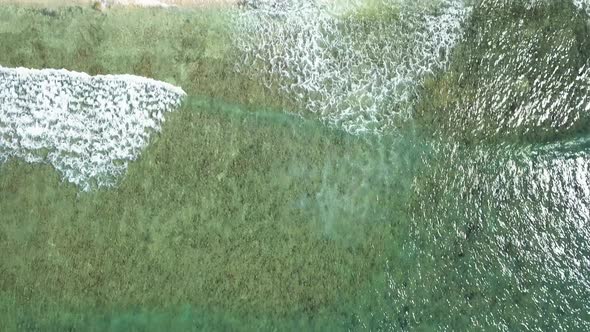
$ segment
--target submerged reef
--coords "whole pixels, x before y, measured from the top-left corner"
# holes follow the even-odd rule
[[[93,330],[239,330],[514,331],[589,331],[590,277],[590,159],[587,117],[588,21],[585,2],[515,1],[384,0],[332,1],[268,1],[241,9],[201,11],[114,7],[104,13],[76,6],[52,11],[0,6],[0,63],[6,67],[63,68],[95,74],[130,73],[179,85],[188,95],[177,111],[168,113],[162,124],[156,111],[145,113],[128,110],[130,122],[123,137],[109,125],[111,111],[97,112],[109,99],[89,84],[94,80],[108,92],[111,82],[81,74],[25,70],[22,77],[7,69],[8,82],[42,74],[69,89],[69,76],[89,96],[60,118],[62,137],[53,133],[51,115],[25,108],[25,124],[2,107],[2,139],[19,142],[14,147],[23,154],[0,165],[0,330]],[[24,159],[46,161],[51,153],[74,163],[120,155],[126,158],[111,160],[114,167],[129,166],[115,186],[81,193],[78,186],[63,181],[48,163],[27,163]],[[103,141],[85,141],[87,135],[117,140],[115,155],[99,149]],[[39,92],[39,102],[57,100],[49,109],[61,109],[61,98],[47,98]],[[102,173],[87,182],[111,181],[111,173]],[[63,150],[61,143],[79,147],[76,151]],[[134,149],[119,148],[118,144],[136,144]],[[95,176],[89,166],[81,176]],[[124,96],[133,90],[121,83]]]

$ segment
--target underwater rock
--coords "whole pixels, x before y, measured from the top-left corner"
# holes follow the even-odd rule
[[[14,69],[0,67],[0,164],[11,158],[19,158],[31,163],[49,163],[59,172],[64,180],[75,184],[85,191],[98,187],[113,186],[119,176],[125,172],[129,161],[135,160],[148,142],[151,134],[160,130],[165,114],[178,108],[185,94],[182,89],[166,83],[130,75],[108,75],[90,76],[84,73],[50,69],[38,70],[19,68]]]

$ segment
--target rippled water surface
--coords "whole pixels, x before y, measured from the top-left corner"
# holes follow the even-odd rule
[[[86,192],[62,179],[51,168],[12,160],[0,166],[0,282],[0,304],[9,327],[18,330],[130,330],[202,330],[541,331],[590,331],[590,5],[585,1],[502,0],[492,1],[312,1],[265,2],[218,16],[193,17],[190,12],[116,12],[100,15],[84,10],[61,11],[52,16],[16,8],[0,9],[0,18],[12,15],[30,23],[22,28],[0,24],[0,66],[57,67],[96,73],[130,73],[153,77],[181,86],[189,94],[180,110],[168,115],[160,133],[131,165],[116,188]],[[159,28],[175,31],[160,41],[168,55],[150,51],[149,41]],[[81,31],[71,49],[59,47],[59,31]],[[134,38],[131,32],[110,33],[110,28],[129,25],[128,31],[150,31]]]

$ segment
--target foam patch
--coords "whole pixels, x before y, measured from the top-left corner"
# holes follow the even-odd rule
[[[590,17],[590,0],[573,0],[574,5],[579,9],[585,12],[587,19],[590,19],[590,18],[587,17]]]
[[[185,94],[183,90],[172,85],[150,79],[128,75],[90,76],[86,74],[64,70],[36,70],[21,68],[13,69],[0,67],[0,164],[11,158],[19,158],[30,163],[49,163],[59,172],[64,180],[75,184],[85,191],[100,187],[109,187],[115,185],[119,177],[125,173],[129,162],[135,160],[148,143],[151,134],[160,130],[166,113],[178,109]]]
[[[266,83],[269,88],[279,90],[303,106],[304,111],[316,114],[323,122],[340,127],[353,134],[389,132],[397,119],[409,116],[420,86],[426,76],[445,67],[448,62],[450,51],[462,37],[462,25],[471,9],[458,0],[424,2],[385,0],[368,3],[361,1],[260,1],[252,8],[243,12],[237,23],[236,43],[245,55],[243,62],[236,65],[238,71],[250,74]]]

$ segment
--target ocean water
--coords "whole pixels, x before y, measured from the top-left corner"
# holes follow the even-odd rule
[[[584,1],[503,0],[491,1],[365,1],[307,2],[293,0],[284,2],[261,1],[258,6],[209,18],[206,38],[195,38],[197,31],[183,32],[202,18],[186,12],[146,10],[130,16],[125,11],[97,14],[83,10],[59,14],[67,27],[91,20],[90,27],[81,29],[82,41],[90,30],[103,53],[97,52],[90,65],[108,73],[121,69],[180,85],[188,95],[180,109],[172,113],[114,187],[87,191],[66,181],[51,167],[10,159],[0,166],[0,297],[1,327],[10,330],[182,331],[223,330],[417,331],[590,331],[590,130],[589,115],[590,21]],[[11,67],[24,58],[32,64],[59,66],[61,59],[42,59],[61,38],[48,28],[68,29],[38,14],[15,8],[0,12],[0,18],[16,12],[41,32],[36,35],[12,26],[0,38],[0,65]],[[99,33],[125,21],[119,17],[132,17],[146,31],[177,31],[161,42],[170,46],[169,64],[151,53],[141,37],[121,52],[113,51],[120,41]],[[211,91],[200,85],[204,76],[222,83]],[[75,44],[70,57],[88,58]],[[182,53],[189,47],[206,50],[198,54]],[[256,83],[264,87],[258,95],[249,88]]]

